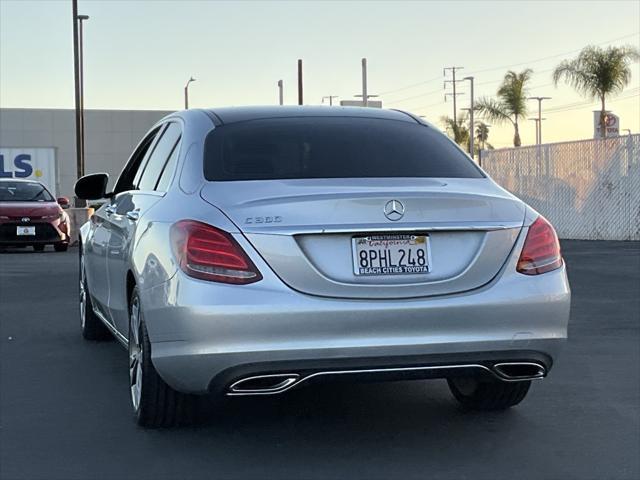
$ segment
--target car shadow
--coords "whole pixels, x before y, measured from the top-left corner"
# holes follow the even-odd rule
[[[377,430],[383,435],[395,430],[406,432],[416,428],[421,432],[425,428],[446,430],[459,421],[461,426],[468,423],[470,417],[483,423],[495,423],[499,418],[508,423],[514,418],[518,418],[517,408],[502,412],[478,412],[465,409],[458,404],[450,393],[445,380],[424,381],[372,382],[354,384],[337,383],[313,384],[279,395],[267,396],[202,398],[195,427],[210,428],[229,433],[243,431],[247,433],[259,431],[271,432],[278,431],[283,432],[305,426],[311,434],[312,430],[338,432],[343,429],[351,435],[355,431],[368,432],[367,436]]]

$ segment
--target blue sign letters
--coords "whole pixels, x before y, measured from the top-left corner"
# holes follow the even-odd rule
[[[13,166],[15,167],[15,171],[7,171],[5,168],[4,159],[4,155],[0,155],[0,178],[10,178],[14,177],[19,178],[26,178],[32,175],[33,171],[31,163],[31,155],[27,154],[18,154],[13,161]]]

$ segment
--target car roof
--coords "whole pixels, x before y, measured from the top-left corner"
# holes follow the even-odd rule
[[[12,178],[0,178],[0,183],[5,182],[10,182],[29,183],[36,183],[42,185],[43,185],[41,181],[31,179],[27,179],[11,177]]]
[[[270,118],[313,117],[352,117],[395,120],[416,123],[421,121],[403,111],[374,108],[360,107],[316,106],[241,106],[239,107],[226,107],[206,109],[207,113],[216,117],[223,124]]]

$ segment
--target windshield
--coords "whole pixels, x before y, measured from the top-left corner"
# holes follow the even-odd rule
[[[35,182],[4,182],[0,182],[0,202],[9,202],[13,201],[18,202],[51,202],[55,200],[42,184]]]
[[[299,117],[255,120],[218,127],[208,135],[205,147],[204,172],[207,180],[247,180],[270,179],[395,177],[432,177],[483,178],[483,174],[468,157],[441,133],[434,129],[420,124],[394,120],[348,117]]]

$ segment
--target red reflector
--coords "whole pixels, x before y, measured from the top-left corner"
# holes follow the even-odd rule
[[[253,263],[235,240],[229,233],[204,223],[191,220],[183,220],[172,225],[170,235],[173,252],[183,272],[192,277],[200,279],[225,283],[242,284],[253,283],[263,278]]]
[[[532,275],[536,275],[544,273],[560,268],[563,263],[561,255],[559,240],[554,229],[548,221],[540,215],[529,228],[525,241],[517,266],[517,271],[523,274]]]

